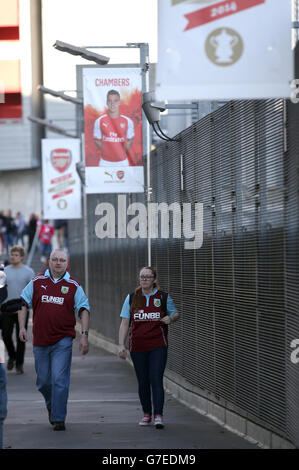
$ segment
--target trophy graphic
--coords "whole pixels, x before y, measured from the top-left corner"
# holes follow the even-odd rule
[[[209,58],[215,65],[226,66],[233,65],[241,57],[243,50],[243,42],[241,36],[235,31],[229,28],[224,27],[213,31],[210,34],[206,40],[205,46],[207,54]]]

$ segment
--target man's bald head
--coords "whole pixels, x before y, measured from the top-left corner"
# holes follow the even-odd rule
[[[49,264],[49,268],[51,273],[54,278],[59,278],[63,276],[66,271],[68,263],[68,259],[69,259],[67,251],[64,249],[53,249],[50,255]]]

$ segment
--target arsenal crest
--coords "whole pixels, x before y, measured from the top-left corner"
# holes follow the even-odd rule
[[[68,149],[61,148],[59,149],[60,148],[52,150],[51,155],[51,162],[53,166],[58,172],[62,173],[70,166],[72,157],[71,151]]]
[[[117,170],[117,175],[118,179],[121,179],[119,180],[123,179],[125,172],[123,170],[119,170],[118,172]]]

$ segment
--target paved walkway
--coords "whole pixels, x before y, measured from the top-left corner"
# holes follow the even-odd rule
[[[164,416],[166,427],[162,430],[158,430],[153,426],[141,427],[137,424],[141,416],[141,410],[137,393],[136,379],[132,366],[113,354],[91,345],[88,356],[81,356],[78,350],[78,340],[74,341],[70,392],[65,432],[54,432],[48,421],[47,411],[40,393],[36,390],[34,364],[30,333],[27,345],[24,369],[24,375],[19,376],[13,371],[8,373],[8,415],[4,425],[4,449],[192,449],[257,449],[257,446],[223,428],[212,420],[186,407],[166,393]]]

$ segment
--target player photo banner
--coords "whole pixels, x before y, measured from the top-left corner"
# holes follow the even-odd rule
[[[159,0],[159,42],[156,91],[156,100],[215,100],[289,98],[291,93],[290,84],[294,77],[293,57],[291,39],[291,0]]]
[[[80,161],[80,139],[42,139],[42,169],[43,191],[43,219],[74,219],[81,218],[81,185],[79,177],[76,170],[76,163]]]
[[[140,68],[119,67],[83,68],[84,123],[85,137],[86,193],[120,193],[143,192],[144,188],[142,119],[142,80]]]

